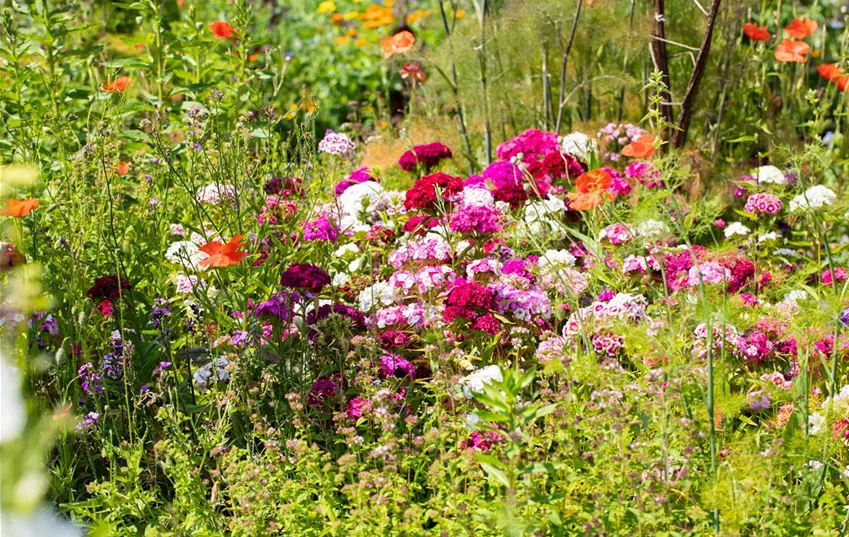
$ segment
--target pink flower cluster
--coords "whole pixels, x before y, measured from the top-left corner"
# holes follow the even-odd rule
[[[425,263],[444,263],[451,259],[451,248],[449,244],[442,239],[434,238],[430,238],[422,241],[409,243],[400,247],[389,255],[388,261],[393,268],[399,269],[410,263],[424,264]]]
[[[603,228],[599,234],[599,240],[606,240],[612,244],[615,245],[625,244],[635,238],[635,232],[633,228],[630,224],[616,223]]]
[[[761,213],[773,215],[777,213],[781,210],[782,206],[781,200],[776,195],[769,193],[754,193],[747,200],[744,209],[746,212],[754,214]]]
[[[449,226],[451,231],[456,233],[469,234],[473,233],[483,235],[496,233],[502,230],[502,216],[500,212],[494,208],[480,205],[474,205],[460,209],[452,215]]]

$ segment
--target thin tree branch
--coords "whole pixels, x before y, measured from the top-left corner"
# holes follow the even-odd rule
[[[563,51],[561,66],[559,94],[559,104],[555,128],[555,132],[559,133],[562,122],[563,108],[565,93],[566,74],[568,57],[572,47],[576,33],[579,18],[583,2],[583,0],[578,0],[575,14],[571,28],[568,43],[566,47]]]
[[[722,0],[713,0],[709,17],[694,69],[689,82],[682,104],[677,123],[677,128],[672,136],[671,145],[676,148],[682,147],[686,141],[686,136],[690,121],[694,110],[694,106],[701,80],[702,80],[709,56],[713,33],[720,6]]]
[[[655,22],[652,34],[653,38],[649,45],[652,60],[655,70],[660,73],[664,88],[660,92],[660,98],[661,102],[659,112],[664,122],[671,124],[673,121],[673,114],[671,105],[664,103],[669,103],[672,101],[671,94],[668,56],[665,38],[665,11],[664,0],[655,0],[655,11],[654,16]]]

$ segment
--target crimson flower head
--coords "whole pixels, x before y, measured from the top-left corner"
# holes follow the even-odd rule
[[[123,291],[130,288],[130,282],[124,277],[119,279],[117,275],[111,274],[96,278],[91,288],[86,292],[86,296],[93,299],[112,300],[118,299],[123,293]]]
[[[235,37],[235,31],[232,25],[225,21],[218,21],[210,23],[209,29],[212,33],[216,39],[227,39]]]
[[[246,255],[246,253],[237,249],[241,246],[240,242],[243,236],[241,235],[235,235],[228,243],[224,244],[218,241],[213,241],[200,248],[200,251],[208,254],[208,257],[200,261],[200,265],[206,267],[224,267],[240,263]]]
[[[766,26],[762,27],[754,23],[745,23],[743,26],[743,31],[746,36],[751,40],[756,41],[767,41],[772,37]]]
[[[409,172],[415,170],[417,163],[422,165],[427,170],[434,168],[441,160],[452,158],[452,150],[440,142],[434,142],[429,144],[417,145],[411,150],[406,151],[400,158],[398,162],[400,167],[404,170]]]
[[[787,34],[796,39],[804,39],[816,31],[819,26],[815,20],[807,18],[796,18],[784,29]]]
[[[132,83],[132,79],[126,76],[121,76],[114,80],[110,81],[106,81],[101,89],[102,92],[107,93],[122,93],[126,89],[128,85]]]
[[[401,73],[401,79],[411,79],[418,82],[422,84],[426,82],[426,76],[422,70],[420,63],[410,62],[404,64]]]
[[[306,289],[314,293],[318,293],[327,285],[331,283],[330,277],[324,270],[317,266],[312,264],[294,264],[288,268],[281,276],[280,284],[290,288]]]
[[[443,314],[443,319],[447,322],[451,322],[458,317],[472,322],[481,315],[485,315],[497,309],[497,303],[495,297],[495,292],[491,289],[475,282],[469,282],[459,278],[444,301],[445,308]]]
[[[426,210],[435,210],[438,196],[447,201],[454,194],[461,191],[463,187],[463,179],[440,172],[436,172],[425,176],[416,181],[412,188],[406,192],[405,207],[409,210],[416,208]]]

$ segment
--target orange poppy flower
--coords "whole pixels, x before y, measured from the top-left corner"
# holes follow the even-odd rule
[[[241,246],[240,242],[243,236],[241,235],[235,235],[228,243],[224,244],[218,241],[211,241],[199,249],[210,256],[200,261],[200,265],[206,267],[224,267],[240,263],[247,254],[237,249]]]
[[[209,28],[210,30],[217,39],[231,38],[235,37],[235,32],[233,26],[229,23],[225,21],[218,21],[210,23]]]
[[[2,211],[2,215],[4,216],[20,218],[25,216],[35,209],[39,207],[39,201],[35,198],[29,198],[24,200],[8,199],[6,201],[6,208]]]
[[[643,159],[651,157],[655,151],[654,138],[652,135],[648,134],[642,136],[635,141],[627,145],[622,149],[621,154],[628,157],[639,158]]]
[[[116,165],[116,169],[118,173],[118,174],[122,176],[125,175],[129,172],[131,166],[131,162],[127,161],[121,161],[123,162],[118,162]]]
[[[577,192],[571,192],[566,195],[571,199],[570,208],[581,211],[591,210],[601,204],[604,199],[613,199],[613,194],[608,190],[612,184],[612,178],[605,170],[597,169],[583,174],[577,178],[576,182]]]
[[[817,30],[818,26],[817,22],[812,19],[806,18],[799,19],[795,19],[784,29],[787,34],[797,39],[803,39],[810,35]]]
[[[772,37],[766,26],[762,27],[754,23],[745,23],[743,26],[743,31],[746,36],[750,39],[754,41],[767,41]]]
[[[385,59],[397,54],[405,53],[413,50],[415,43],[415,36],[410,32],[405,30],[393,35],[385,37],[381,41],[381,45],[383,49]]]
[[[838,67],[836,63],[832,63],[830,64],[822,64],[817,67],[818,73],[826,80],[831,82],[835,82],[844,74],[844,70]]]
[[[807,43],[800,41],[796,41],[789,39],[784,39],[775,52],[775,59],[782,62],[792,62],[801,63],[805,62],[807,53],[809,52],[811,47]]]
[[[112,81],[106,81],[103,86],[101,90],[102,92],[113,93],[122,93],[126,88],[132,81],[132,79],[126,76],[122,76]]]

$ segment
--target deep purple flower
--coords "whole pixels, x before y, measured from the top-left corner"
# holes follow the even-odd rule
[[[338,393],[340,388],[334,381],[327,377],[321,376],[314,382],[309,391],[307,400],[309,405],[321,409],[325,408],[325,405]]]
[[[278,318],[284,321],[291,319],[294,311],[294,303],[299,302],[299,296],[295,293],[291,293],[284,291],[279,291],[273,295],[270,299],[262,302],[255,308],[254,315],[257,317],[269,316]]]

